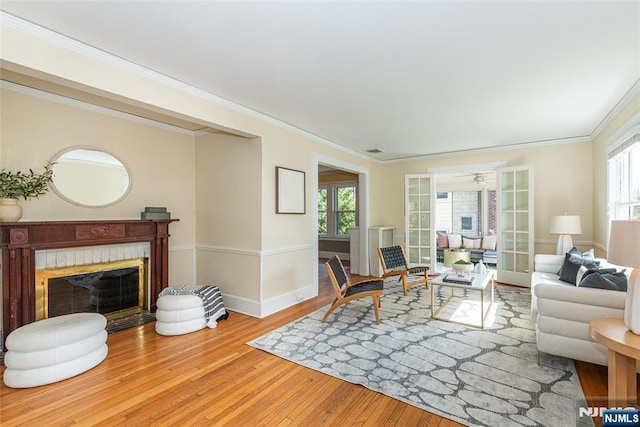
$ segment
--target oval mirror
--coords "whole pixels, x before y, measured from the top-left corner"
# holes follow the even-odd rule
[[[72,147],[59,153],[52,159],[54,175],[52,185],[54,191],[65,200],[76,205],[87,207],[102,207],[112,205],[123,199],[129,191],[131,186],[131,178],[128,170],[121,161],[111,154],[101,149],[88,147]]]

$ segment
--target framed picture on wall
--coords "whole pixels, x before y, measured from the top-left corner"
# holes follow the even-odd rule
[[[283,214],[305,214],[306,205],[305,182],[305,172],[281,167],[276,167],[276,213]]]

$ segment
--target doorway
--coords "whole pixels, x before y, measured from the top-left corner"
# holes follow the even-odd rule
[[[354,273],[365,275],[369,274],[368,264],[367,233],[360,233],[355,242],[356,248],[352,247],[353,243],[347,231],[353,221],[360,229],[368,229],[368,169],[337,159],[315,153],[312,156],[311,180],[313,215],[311,230],[313,242],[312,255],[316,281],[324,264],[319,262],[320,258],[328,258],[332,254],[345,255],[348,250],[349,256],[344,259],[352,267],[360,265]],[[350,196],[355,196],[355,211],[347,202],[337,206],[338,199],[333,206],[320,206],[321,189],[327,189],[327,196],[340,193],[343,197],[343,202],[348,201]],[[331,236],[323,236],[321,245],[318,227],[322,224],[326,224],[327,232],[332,228]],[[333,216],[332,221],[328,220],[328,216]],[[353,253],[356,259],[350,259]]]

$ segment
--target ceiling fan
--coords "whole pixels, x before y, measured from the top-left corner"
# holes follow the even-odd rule
[[[478,184],[476,185],[480,185],[484,184],[485,180],[485,178],[483,174],[479,173],[475,173],[473,179],[474,183]]]

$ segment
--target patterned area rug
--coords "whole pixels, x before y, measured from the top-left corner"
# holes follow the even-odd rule
[[[368,388],[452,420],[471,426],[543,426],[594,425],[590,417],[577,418],[578,407],[586,405],[573,362],[569,359],[543,355],[541,365],[537,364],[534,329],[530,321],[530,289],[496,287],[494,312],[485,330],[430,319],[430,292],[422,287],[411,288],[406,298],[394,278],[386,281],[380,314],[381,324],[376,326],[370,299],[356,300],[337,309],[323,325],[320,321],[328,307],[321,309],[252,341],[249,345],[302,365]],[[477,306],[463,299],[457,308],[450,310],[450,315],[472,315]],[[441,302],[445,295],[446,289],[437,296]]]

